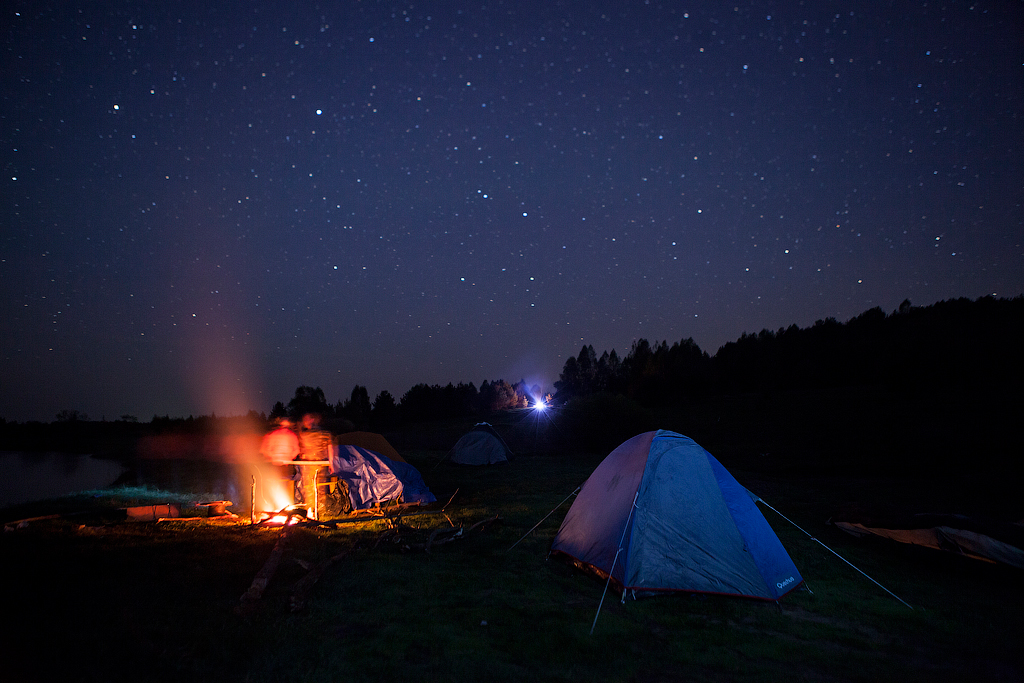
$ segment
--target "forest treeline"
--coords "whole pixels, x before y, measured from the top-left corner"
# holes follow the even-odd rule
[[[271,408],[270,418],[289,416],[295,418],[308,413],[316,413],[329,422],[333,420],[347,422],[361,429],[370,428],[381,431],[401,425],[429,420],[446,419],[489,414],[500,411],[526,407],[540,400],[550,399],[537,384],[531,387],[522,380],[513,384],[501,379],[493,381],[483,381],[479,389],[472,383],[437,385],[418,384],[409,389],[398,401],[387,391],[381,391],[371,403],[366,387],[356,384],[349,398],[333,404],[329,403],[320,387],[300,386],[287,404],[279,401]]]
[[[371,402],[365,387],[356,385],[350,398],[330,406],[319,388],[299,387],[288,404],[276,403],[270,416],[318,412],[330,417],[347,419],[357,425],[381,429],[424,420],[478,416],[531,405],[542,399],[559,405],[597,394],[624,396],[644,407],[666,406],[710,396],[869,386],[905,393],[967,391],[1017,392],[1024,375],[1024,297],[1009,299],[986,297],[977,300],[957,299],[917,308],[907,301],[889,315],[877,306],[843,323],[831,317],[803,329],[796,325],[744,335],[710,355],[689,338],[672,343],[638,338],[623,358],[613,349],[597,354],[593,345],[585,345],[565,362],[552,394],[544,394],[539,386],[528,387],[525,382],[484,381],[478,390],[472,383],[445,386],[417,384],[397,401],[385,390]]]
[[[1024,297],[1005,299],[986,297],[977,300],[957,299],[917,308],[907,301],[889,315],[877,306],[841,324],[834,317],[816,321],[810,328],[791,327],[744,334],[736,341],[725,344],[713,357],[700,350],[692,338],[671,344],[638,339],[622,360],[613,349],[597,356],[592,346],[583,346],[577,357],[568,359],[556,385],[556,398],[563,401],[601,392],[626,395],[647,406],[701,396],[758,392],[770,392],[860,386],[878,386],[905,392],[968,390],[1017,391],[1024,373],[1021,350],[1024,346]]]
[[[843,323],[829,317],[804,328],[794,326],[745,334],[710,355],[689,338],[672,343],[637,339],[623,357],[614,348],[597,353],[593,345],[585,345],[566,361],[552,393],[544,394],[541,387],[498,379],[480,384],[415,385],[398,399],[385,390],[371,400],[366,387],[356,384],[349,397],[331,404],[320,387],[300,386],[288,401],[279,401],[266,413],[251,411],[247,416],[174,418],[155,416],[145,423],[128,414],[112,422],[96,422],[75,411],[63,410],[52,424],[0,422],[1,447],[14,450],[73,450],[76,443],[93,451],[115,449],[141,435],[167,431],[202,432],[230,429],[243,424],[265,426],[273,417],[318,412],[332,430],[367,429],[380,432],[405,429],[424,421],[493,419],[494,414],[547,400],[575,417],[568,428],[610,421],[607,414],[587,414],[591,405],[613,406],[625,432],[633,428],[626,412],[661,411],[742,396],[773,397],[792,391],[807,394],[863,389],[905,396],[949,397],[985,396],[985,402],[1004,400],[1010,405],[1021,405],[1020,388],[1024,379],[1024,297],[1006,298],[985,297],[975,300],[963,298],[917,307],[906,301],[889,314],[877,306]]]

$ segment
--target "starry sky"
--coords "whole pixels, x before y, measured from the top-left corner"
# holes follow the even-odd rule
[[[729,2],[647,1],[325,2],[67,0],[5,3],[3,13],[0,244],[0,418],[51,421],[59,410],[80,410],[93,419],[265,412],[301,385],[322,386],[329,402],[347,399],[356,384],[400,398],[412,385],[509,380],[551,387],[567,358],[586,344],[625,355],[636,338],[672,342],[692,337],[709,354],[740,335],[833,317],[843,322],[876,305],[891,313],[905,298],[920,306],[951,298],[1024,294],[1024,67],[1024,5],[1019,2]]]

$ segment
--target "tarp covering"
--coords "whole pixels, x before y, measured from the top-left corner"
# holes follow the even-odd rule
[[[973,558],[1001,563],[1024,569],[1024,526],[969,518],[961,515],[947,515],[921,514],[886,520],[875,520],[863,522],[833,522],[837,527],[853,535],[861,537],[871,535],[909,544],[947,551]]]
[[[616,448],[587,479],[562,524],[552,546],[553,552],[566,555],[578,564],[612,578],[620,588],[643,593],[682,591],[729,594],[775,600],[799,585],[803,581],[791,559],[747,491],[710,454],[691,439],[674,432],[661,430],[636,436]]]
[[[396,462],[380,454],[357,446],[343,445],[330,448],[330,473],[347,483],[353,510],[364,509],[389,501],[400,500],[405,503],[429,504],[436,501],[416,468],[404,462]]]

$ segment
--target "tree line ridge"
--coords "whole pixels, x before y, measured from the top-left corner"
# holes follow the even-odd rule
[[[561,408],[587,404],[602,396],[630,410],[661,410],[707,400],[746,395],[769,396],[787,392],[835,392],[859,387],[907,396],[984,396],[984,403],[1003,401],[1008,406],[1019,405],[1024,371],[1024,297],[1009,298],[952,299],[919,308],[906,301],[888,315],[877,306],[843,323],[829,317],[804,328],[794,326],[745,334],[710,355],[689,338],[672,343],[638,338],[621,358],[614,348],[598,354],[590,343],[566,361],[551,394],[542,394],[542,387],[496,380],[475,384],[413,385],[399,400],[384,390],[372,402],[365,387],[356,384],[349,398],[330,404],[319,387],[299,386],[289,402],[277,401],[268,414],[251,411],[247,416],[156,417],[144,424],[128,414],[110,423],[91,422],[77,411],[61,411],[45,431],[41,423],[8,423],[0,418],[0,436],[5,448],[22,448],[34,442],[50,443],[60,433],[140,434],[172,430],[199,432],[220,428],[232,421],[264,424],[272,417],[317,412],[337,431],[363,429],[384,432],[431,420],[475,420],[547,399]]]

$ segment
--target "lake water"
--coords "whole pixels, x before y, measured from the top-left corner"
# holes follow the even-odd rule
[[[121,484],[161,491],[198,500],[227,500],[233,503],[231,510],[237,514],[247,512],[254,502],[258,510],[275,511],[292,502],[291,493],[292,484],[286,473],[265,463],[224,463],[196,460],[137,460],[129,470],[117,462],[93,458],[87,455],[0,451],[0,508],[23,503],[61,497],[69,494],[106,488],[120,479]]]
[[[125,468],[117,462],[92,458],[88,455],[57,453],[35,453],[0,451],[0,508],[22,503],[58,497],[77,492],[103,488],[112,484],[125,472]]]
[[[125,463],[93,458],[89,456],[55,452],[41,453],[0,450],[0,507],[4,507],[86,491],[106,488],[115,482],[126,487],[137,487],[198,500],[229,500],[248,509],[255,488],[259,497],[275,488],[276,474],[262,471],[265,461],[259,453],[263,437],[262,431],[243,431],[224,434],[180,434],[169,432],[141,437],[134,446],[135,456]]]

